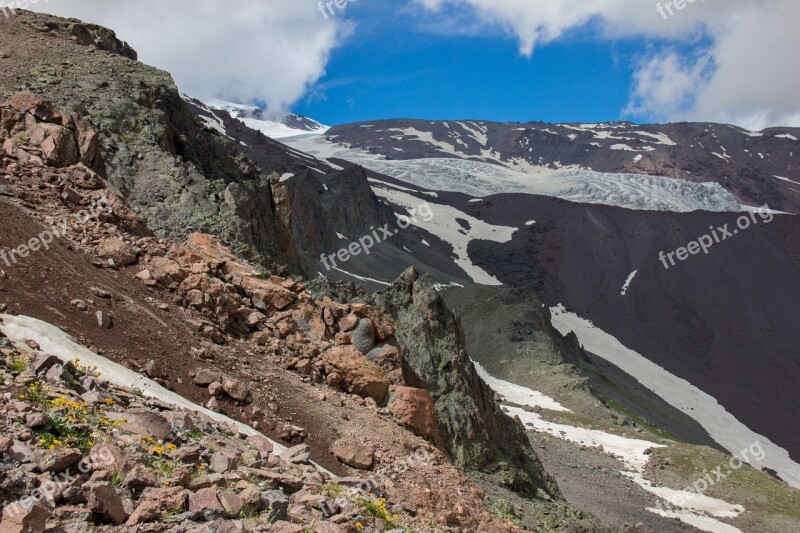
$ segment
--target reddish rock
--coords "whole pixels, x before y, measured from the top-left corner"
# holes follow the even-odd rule
[[[23,91],[13,95],[6,103],[15,110],[21,113],[29,113],[39,120],[46,122],[59,122],[61,118],[61,114],[48,102],[43,98],[29,91]]]
[[[128,514],[125,510],[123,503],[113,485],[109,482],[90,482],[83,485],[83,491],[87,500],[87,508],[94,513],[110,520],[117,524],[122,524],[127,520]]]
[[[243,381],[227,377],[223,378],[223,389],[226,394],[237,401],[245,401],[248,399],[250,392],[248,387]]]
[[[180,283],[186,278],[187,274],[176,261],[162,257],[153,257],[148,265],[148,270],[155,281],[162,285],[169,285],[172,283]]]
[[[133,468],[123,480],[123,487],[129,488],[138,492],[150,487],[156,487],[159,483],[159,475],[158,471],[144,466],[145,465],[138,465]]]
[[[354,347],[348,345],[334,347],[323,354],[322,360],[328,374],[335,372],[341,375],[344,384],[347,391],[360,396],[373,398],[379,404],[385,399],[390,385],[390,381],[376,364],[370,361]]]
[[[127,525],[135,525],[156,520],[160,518],[165,512],[180,512],[186,509],[186,503],[188,495],[187,491],[180,487],[159,488],[149,488],[145,490],[140,499],[138,505],[127,521]]]
[[[62,472],[79,463],[83,457],[81,450],[70,448],[62,448],[45,452],[39,465],[42,472],[50,472],[57,473]]]
[[[50,516],[50,511],[42,502],[34,501],[29,498],[10,504],[4,508],[0,525],[0,533],[39,533],[45,530],[45,526],[47,521]]]
[[[374,461],[374,448],[362,445],[354,444],[344,442],[334,443],[331,452],[340,462],[357,469],[366,470],[372,468]]]
[[[349,331],[353,329],[359,324],[359,318],[356,314],[352,313],[344,317],[339,320],[338,324],[340,331],[345,332]]]
[[[241,285],[253,301],[255,307],[264,313],[269,313],[275,310],[280,311],[285,309],[294,302],[297,298],[295,293],[282,287],[280,284],[276,284],[266,280],[251,277],[243,278]]]
[[[428,391],[415,388],[400,386],[394,391],[390,398],[388,407],[390,411],[400,424],[408,428],[416,434],[434,443],[438,442],[438,423],[432,398]]]
[[[263,458],[267,456],[272,453],[274,447],[271,441],[266,437],[262,435],[252,435],[247,438],[247,442],[251,445],[258,451],[260,456]]]
[[[224,491],[218,494],[218,498],[225,511],[228,516],[239,516],[245,505],[244,500],[237,494],[231,491]]]
[[[116,266],[127,266],[136,262],[137,255],[133,248],[123,240],[119,238],[109,238],[101,240],[97,248],[97,255],[102,259],[109,259],[113,260]]]
[[[196,492],[189,495],[189,511],[199,511],[201,512],[206,510],[223,512],[224,509],[218,498],[219,490],[216,486],[201,489]]]

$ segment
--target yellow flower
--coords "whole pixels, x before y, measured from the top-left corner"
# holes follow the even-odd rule
[[[166,480],[163,483],[164,486],[168,486],[170,485],[170,481]]]
[[[206,469],[206,466],[204,465],[200,465],[197,467],[199,471],[200,469],[201,471]]]
[[[363,529],[364,527],[364,525],[360,522],[356,522],[356,524],[355,524],[358,529]]]
[[[176,450],[177,448],[177,446],[171,443],[169,444],[167,444],[166,448],[169,450]]]

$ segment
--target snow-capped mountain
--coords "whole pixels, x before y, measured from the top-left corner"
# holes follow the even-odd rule
[[[203,102],[210,108],[226,112],[245,123],[248,127],[261,132],[268,137],[275,139],[281,139],[310,133],[323,134],[330,128],[310,118],[292,113],[280,112],[271,112],[255,106],[235,103],[214,99],[208,99]]]
[[[332,142],[382,156],[392,162],[382,164],[378,171],[417,177],[418,172],[403,172],[409,168],[393,171],[388,167],[399,166],[393,161],[417,161],[427,159],[457,159],[503,167],[499,174],[507,174],[506,169],[534,175],[561,170],[584,171],[622,175],[663,177],[701,184],[714,183],[726,190],[741,204],[756,206],[767,204],[776,210],[800,214],[800,130],[796,128],[771,128],[758,133],[727,125],[700,123],[639,125],[626,122],[599,124],[502,123],[479,121],[432,121],[397,119],[334,126],[325,135]],[[718,210],[712,205],[696,205],[696,209]],[[590,189],[600,175],[586,181]],[[632,208],[649,208],[634,201]],[[538,194],[548,194],[544,191],[530,190]],[[590,191],[585,197],[597,197]],[[433,163],[433,167],[441,167],[442,163]]]

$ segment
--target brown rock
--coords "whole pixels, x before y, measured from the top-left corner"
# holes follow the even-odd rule
[[[223,512],[224,509],[218,498],[219,490],[216,486],[201,489],[196,492],[189,495],[189,511],[200,511],[200,512],[208,510],[213,511]]]
[[[226,394],[237,401],[246,401],[250,395],[249,389],[243,381],[228,377],[223,378],[223,388]]]
[[[310,455],[310,447],[304,443],[287,449],[280,455],[281,460],[288,463],[295,463],[299,464],[308,462]]]
[[[88,167],[95,167],[96,160],[98,156],[99,142],[99,137],[96,131],[90,126],[88,122],[81,117],[73,114],[72,119],[76,127],[76,131],[77,141],[80,159],[80,162]]]
[[[340,319],[338,324],[340,331],[345,332],[349,331],[353,329],[359,324],[359,318],[356,314],[352,313]]]
[[[65,448],[46,451],[39,465],[42,472],[50,472],[57,473],[62,472],[80,462],[83,457],[82,453],[79,449]]]
[[[45,530],[46,523],[50,515],[49,509],[41,502],[27,498],[9,505],[3,510],[2,519],[0,523],[0,533],[39,533]]]
[[[110,482],[89,482],[83,485],[83,490],[87,500],[87,508],[94,513],[111,520],[116,524],[121,524],[125,522],[129,515],[125,510],[123,503],[115,489]]]
[[[362,445],[340,442],[334,444],[331,451],[336,458],[347,465],[357,469],[366,470],[372,468],[374,461],[374,449],[370,447]]]
[[[259,453],[262,458],[263,458],[271,454],[274,448],[272,442],[266,437],[262,435],[252,435],[247,438],[247,442],[255,448]]]
[[[166,512],[185,511],[188,492],[180,487],[170,487],[168,488],[146,488],[135,511],[131,515],[127,521],[127,525],[135,525],[155,520],[159,518]]]
[[[208,391],[211,396],[215,397],[219,397],[224,393],[223,384],[219,382],[213,382],[208,387]]]
[[[269,281],[252,277],[243,278],[242,286],[251,298],[256,308],[263,312],[268,313],[275,310],[280,311],[285,309],[297,299],[297,295],[293,292],[287,289],[283,288],[280,284],[276,284]]]
[[[239,516],[243,509],[245,504],[243,499],[235,493],[231,491],[224,491],[218,494],[218,498],[225,511],[228,516]]]
[[[324,353],[322,359],[328,374],[335,372],[341,375],[344,384],[347,391],[360,396],[373,398],[379,404],[385,399],[390,385],[390,381],[376,364],[370,361],[353,346],[348,345],[344,346],[337,346]]]
[[[147,269],[154,280],[161,285],[169,285],[172,283],[181,283],[187,276],[187,274],[176,261],[162,257],[153,257],[150,261]]]
[[[144,466],[145,465],[138,465],[133,468],[123,480],[123,486],[138,492],[150,487],[156,487],[159,483],[159,475],[158,471]]]
[[[121,238],[108,238],[101,240],[97,248],[97,255],[102,259],[109,259],[113,260],[115,266],[121,267],[130,265],[136,262],[137,255],[133,248]]]
[[[206,387],[210,385],[215,382],[219,382],[221,379],[220,374],[213,371],[209,369],[201,369],[197,371],[197,372],[193,380],[194,384],[200,386]]]
[[[29,113],[39,120],[45,122],[55,122],[60,121],[61,115],[58,111],[56,111],[52,104],[41,97],[29,91],[23,91],[13,95],[6,103],[20,113]]]
[[[112,326],[112,318],[105,311],[99,310],[96,313],[96,317],[98,325],[105,329],[110,329]]]
[[[390,398],[388,407],[391,413],[400,424],[408,428],[416,434],[432,442],[438,442],[438,423],[432,398],[428,391],[409,387],[401,386],[394,391]]]

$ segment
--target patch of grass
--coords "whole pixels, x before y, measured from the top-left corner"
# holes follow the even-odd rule
[[[341,485],[334,483],[329,484],[321,486],[321,491],[330,497],[335,499],[343,493],[346,489]]]
[[[521,529],[525,529],[525,527],[513,506],[507,499],[499,499],[491,506],[491,510],[500,518],[511,522]]]
[[[10,359],[7,365],[8,370],[13,374],[19,374],[27,370],[29,364],[29,360],[25,357],[21,355],[13,355]]]

